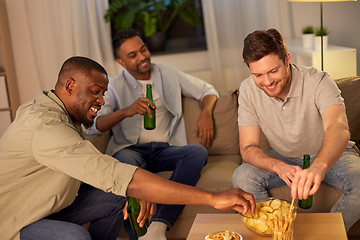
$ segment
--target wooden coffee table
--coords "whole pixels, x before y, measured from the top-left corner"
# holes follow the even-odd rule
[[[321,239],[332,240],[348,240],[341,213],[298,213],[294,223],[294,240],[317,240]],[[187,240],[203,240],[208,233],[227,230],[237,232],[242,236],[244,240],[271,240],[271,237],[263,237],[252,232],[244,225],[241,214],[197,214],[193,224],[188,235]]]

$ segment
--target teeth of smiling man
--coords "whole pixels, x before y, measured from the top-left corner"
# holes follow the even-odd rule
[[[91,110],[95,113],[97,113],[98,109],[97,109],[93,107],[91,107]]]

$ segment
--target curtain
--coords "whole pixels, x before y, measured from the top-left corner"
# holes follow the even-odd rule
[[[110,24],[105,22],[103,17],[108,7],[108,0],[6,0],[6,4],[9,18],[10,29],[20,96],[21,96],[20,102],[23,103],[30,100],[42,91],[53,89],[57,80],[57,76],[63,62],[71,56],[79,55],[91,58],[103,65],[110,76],[116,75],[118,71],[116,62],[114,60],[111,42]]]
[[[108,7],[108,0],[6,0],[17,78],[21,103],[29,101],[42,91],[53,89],[57,79],[57,75],[63,62],[68,58],[75,55],[82,55],[93,59],[103,65],[107,71],[109,76],[113,76],[123,69],[114,59],[112,49],[110,24],[105,22],[103,17]],[[292,37],[291,28],[290,7],[286,0],[202,0],[205,26],[209,57],[208,59],[213,83],[220,93],[239,88],[240,82],[249,75],[249,71],[242,59],[242,53],[243,39],[251,32],[257,29],[265,29],[274,27],[281,31],[284,37]]]
[[[274,28],[278,29],[282,34],[284,38],[290,38],[294,35],[291,30],[290,6],[287,0],[202,0],[207,44],[208,48],[210,65],[213,78],[213,83],[217,90],[221,93],[238,88],[242,80],[248,77],[250,73],[242,57],[243,39],[250,33],[256,30]]]

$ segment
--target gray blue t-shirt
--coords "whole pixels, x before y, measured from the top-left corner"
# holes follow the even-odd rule
[[[329,107],[336,104],[344,105],[344,101],[336,84],[333,80],[327,73],[319,71],[312,67],[301,67],[291,64],[292,77],[290,90],[288,95],[284,101],[273,97],[269,97],[264,91],[257,87],[252,76],[249,77],[240,84],[239,93],[238,126],[259,126],[264,133],[271,147],[276,151],[286,157],[302,157],[304,154],[317,155],[321,148],[324,136],[324,130],[322,120],[322,113]]]
[[[171,145],[182,146],[187,144],[187,139],[184,120],[182,110],[182,96],[191,97],[201,101],[204,96],[209,95],[214,95],[218,97],[218,93],[212,85],[200,79],[180,71],[172,66],[161,64],[152,64],[151,71],[151,78],[153,81],[153,86],[156,90],[162,102],[171,115],[170,131],[168,135],[169,139],[168,143]],[[145,97],[142,91],[142,85],[125,69],[116,76],[109,79],[108,89],[105,94],[104,99],[105,103],[98,112],[98,116],[105,115],[129,106],[140,97]],[[125,147],[138,143],[140,136],[143,116],[137,114],[130,118],[126,118],[112,128],[113,133],[107,147],[106,153],[112,156],[116,152]],[[102,134],[96,127],[97,116],[94,121],[94,125],[86,130],[86,134]]]

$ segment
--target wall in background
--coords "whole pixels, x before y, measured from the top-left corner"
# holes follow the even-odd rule
[[[346,47],[355,48],[357,49],[357,72],[359,76],[360,70],[360,2],[359,0],[355,2],[337,2],[323,3],[323,26],[328,28],[330,30],[329,39],[329,44],[337,45]],[[306,3],[292,2],[291,5],[295,38],[301,38],[301,28],[307,25],[312,25],[320,27],[320,3]]]
[[[324,3],[324,25],[330,29],[329,43],[333,44],[357,49],[357,72],[360,73],[360,14],[360,0],[356,2],[344,2]],[[181,70],[201,78],[213,84],[216,79],[212,79],[212,74],[210,64],[209,51],[197,51],[195,52],[153,56],[153,63],[165,63],[175,66]],[[297,38],[301,38],[301,28],[306,25],[310,24],[320,26],[320,3],[290,3],[285,0],[280,0],[286,2],[287,7],[281,10],[287,12],[284,14],[292,16],[290,21],[293,28],[293,36]],[[223,69],[226,77],[233,80],[229,89],[234,89],[238,87],[241,81],[245,79],[249,74],[247,67],[234,77],[233,71],[228,68]],[[26,29],[16,28],[19,31],[14,33],[12,28],[12,35],[22,36],[14,39],[19,42],[25,48],[14,52],[19,52],[20,56],[29,55],[28,50],[31,47],[26,47],[30,41],[24,40]],[[21,103],[24,103],[35,96],[34,92],[37,93],[42,89],[37,88],[27,80],[26,92],[21,92]],[[27,79],[31,76],[34,70],[29,64],[24,64],[27,68],[22,68],[18,76]],[[20,14],[15,14],[16,20],[12,21],[15,25],[27,20]],[[230,49],[231,51],[238,52],[241,56],[242,49]],[[28,63],[33,59],[25,58],[19,58]],[[16,1],[8,0],[14,6]],[[256,29],[246,28],[249,32]],[[242,24],[251,25],[250,23],[242,22]],[[243,36],[238,40],[243,42]],[[36,82],[39,79],[29,79]],[[54,82],[56,78],[52,78]]]

